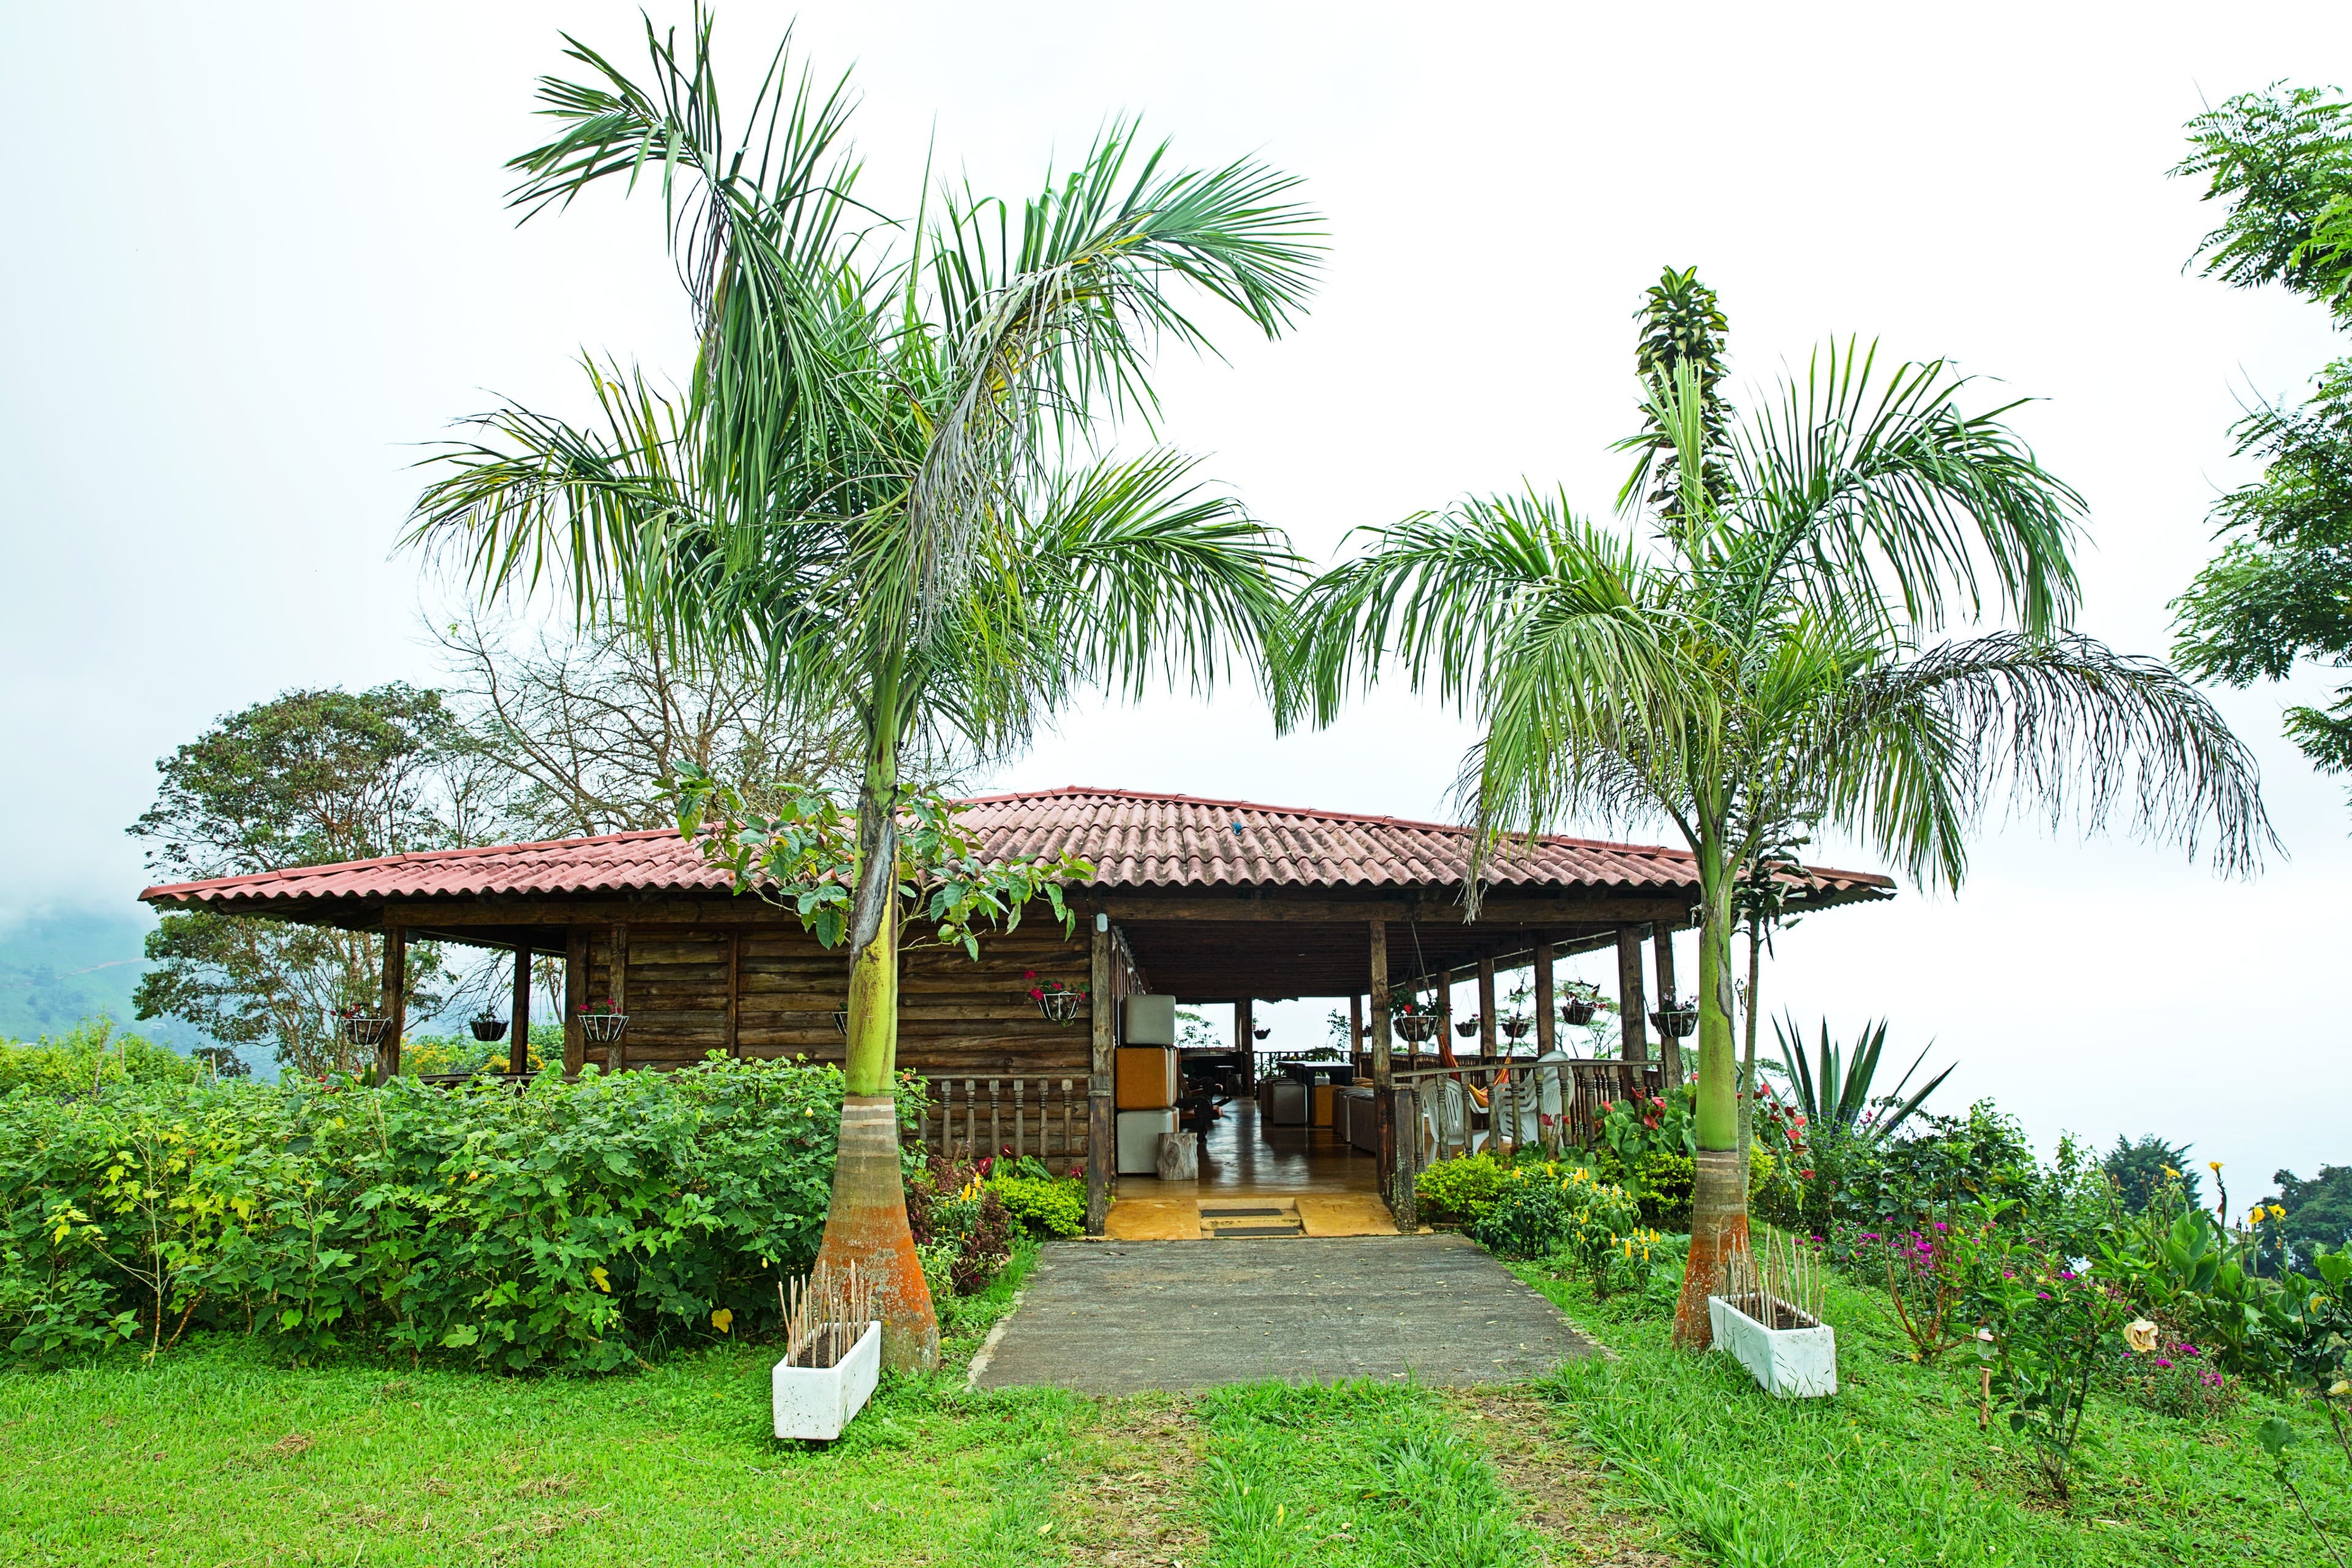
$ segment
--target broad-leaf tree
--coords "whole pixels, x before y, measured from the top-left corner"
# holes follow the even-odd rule
[[[457,545],[484,591],[555,584],[583,617],[629,619],[681,658],[751,658],[777,691],[818,712],[844,704],[856,725],[856,833],[845,940],[852,953],[845,1068],[849,1092],[821,1267],[859,1266],[878,1285],[891,1364],[934,1361],[937,1327],[906,1225],[891,1097],[901,919],[899,828],[911,777],[944,755],[982,762],[1014,751],[1090,688],[1134,694],[1157,679],[1207,688],[1276,635],[1296,561],[1282,539],[1199,482],[1191,460],[1165,449],[1107,456],[1106,421],[1151,422],[1154,348],[1209,346],[1198,305],[1223,306],[1273,337],[1302,305],[1318,247],[1290,178],[1254,163],[1185,169],[1118,124],[1031,198],[1009,202],[943,186],[911,218],[887,218],[856,195],[858,167],[845,142],[846,83],[824,91],[776,53],[738,134],[722,116],[706,16],[685,47],[647,29],[650,68],[641,79],[569,38],[578,79],[547,79],[540,96],[557,134],[515,160],[517,205],[536,215],[603,183],[658,191],[698,338],[695,365],[674,395],[619,368],[587,366],[597,416],[581,425],[511,405],[484,416],[419,502],[417,537]]]
[[[1969,837],[1990,802],[2008,797],[2095,827],[2120,811],[2139,832],[2210,847],[2221,866],[2251,867],[2268,834],[2252,761],[2205,699],[2168,670],[2070,633],[2080,499],[2041,468],[1996,410],[1966,412],[1967,384],[1936,363],[1882,367],[1870,350],[1828,348],[1718,442],[1710,432],[1708,383],[1688,359],[1645,378],[1642,464],[1624,498],[1651,525],[1619,531],[1574,517],[1564,497],[1534,492],[1478,499],[1370,531],[1363,548],[1308,587],[1286,662],[1285,719],[1328,721],[1349,695],[1395,668],[1483,727],[1456,786],[1482,847],[1469,879],[1472,910],[1486,858],[1511,854],[1511,837],[1584,819],[1670,825],[1694,854],[1700,904],[1697,1142],[1693,1248],[1675,1332],[1681,1343],[1703,1345],[1724,1250],[1744,1244],[1748,1218],[1736,1145],[1731,939],[1741,876],[1803,824],[1856,836],[1923,881],[1956,885],[1965,874]],[[1936,641],[1950,616],[2010,621],[2008,628]],[[1643,476],[1672,466],[1671,508]]]
[[[2191,674],[2244,687],[2259,679],[2284,679],[2305,658],[2340,669],[2352,661],[2352,358],[2338,358],[2316,374],[2312,395],[2300,406],[2264,401],[2232,428],[2237,455],[2263,460],[2263,477],[2221,497],[2211,512],[2223,546],[2178,601],[2174,658]],[[2242,288],[2276,284],[2326,305],[2338,328],[2352,326],[2352,102],[2317,89],[2273,87],[2237,96],[2189,122],[2192,153],[2173,173],[2206,179],[2205,199],[2225,204],[2224,216],[2200,245],[2205,272]],[[2286,710],[2286,735],[2323,771],[2352,773],[2352,686],[2345,686],[2326,709],[2299,703]]]

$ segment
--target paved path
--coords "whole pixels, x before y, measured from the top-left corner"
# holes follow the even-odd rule
[[[981,1388],[1050,1384],[1097,1394],[1188,1390],[1269,1377],[1297,1381],[1414,1377],[1424,1383],[1458,1386],[1522,1381],[1594,1350],[1551,1305],[1461,1236],[1195,1241],[1065,1242],[1049,1245],[973,1380]]]

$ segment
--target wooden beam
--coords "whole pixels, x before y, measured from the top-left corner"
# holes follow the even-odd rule
[[[377,1047],[376,1080],[379,1086],[398,1075],[402,1043],[405,1023],[406,956],[406,930],[397,924],[388,926],[383,933],[383,1011],[388,1022],[383,1039]]]
[[[1643,926],[1629,925],[1620,928],[1617,936],[1620,989],[1622,1058],[1628,1061],[1645,1061],[1649,1059],[1642,955]]]
[[[567,931],[563,999],[562,1015],[564,1033],[563,1068],[566,1078],[576,1078],[585,1064],[585,1037],[580,1012],[587,1000],[589,953],[589,935],[583,928],[574,927]]]
[[[1555,995],[1555,955],[1549,941],[1537,943],[1533,956],[1533,983],[1538,1056],[1549,1055],[1556,1049],[1558,1016]]]
[[[1662,1011],[1672,1006],[1678,997],[1671,921],[1657,921],[1651,927],[1654,950],[1654,970],[1658,993],[1657,1008]],[[1680,1085],[1683,1068],[1679,1040],[1662,1028],[1659,1044],[1664,1079],[1668,1086]]]
[[[529,1038],[531,999],[530,969],[532,952],[529,946],[516,949],[510,1003],[509,1071],[519,1076],[529,1070]]]
[[[630,928],[627,923],[616,922],[611,927],[611,953],[608,969],[611,986],[609,999],[614,1011],[625,1015],[628,1012],[627,981]],[[618,1073],[624,1068],[626,1028],[625,1025],[607,1048],[607,1073]]]
[[[1496,985],[1496,963],[1492,958],[1483,958],[1477,965],[1477,994],[1479,1011],[1479,1039],[1481,1055],[1490,1058],[1496,1055],[1497,1038]]]
[[[1104,1234],[1116,1177],[1115,1057],[1117,1036],[1116,1003],[1112,996],[1112,946],[1108,918],[1097,914],[1091,922],[1089,994],[1090,1047],[1088,1089],[1086,1233],[1098,1237]]]

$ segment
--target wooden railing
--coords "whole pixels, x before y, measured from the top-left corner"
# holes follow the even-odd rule
[[[1506,1058],[1465,1058],[1454,1068],[1415,1068],[1392,1074],[1396,1086],[1413,1089],[1418,1114],[1411,1134],[1418,1164],[1491,1149],[1499,1157],[1536,1142],[1553,1150],[1592,1148],[1599,1141],[1602,1103],[1638,1093],[1662,1093],[1663,1068],[1659,1063],[1573,1058],[1543,1062],[1521,1057]],[[1449,1082],[1460,1085],[1459,1111],[1450,1108]],[[1546,1106],[1547,1088],[1552,1089],[1551,1105]]]
[[[1083,1077],[934,1077],[928,1080],[929,1099],[914,1137],[923,1147],[966,1160],[999,1155],[1035,1157],[1059,1172],[1086,1159],[1087,1133],[1087,1085]]]

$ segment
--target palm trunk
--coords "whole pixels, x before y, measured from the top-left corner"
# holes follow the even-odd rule
[[[849,987],[844,1103],[831,1199],[816,1268],[832,1273],[855,1264],[872,1289],[883,1330],[882,1354],[885,1364],[899,1370],[936,1367],[940,1350],[936,1314],[908,1224],[893,1086],[898,1019],[898,911],[895,872],[896,748],[881,722],[883,736],[869,757],[859,812],[860,873],[852,910],[853,962]]]
[[[1758,992],[1760,960],[1760,924],[1752,917],[1748,924],[1748,972],[1745,1006],[1743,1010],[1744,1048],[1740,1072],[1738,1141],[1743,1184],[1748,1180],[1752,1145],[1757,1084],[1756,1059],[1758,1038]]]
[[[1738,1138],[1730,935],[1733,921],[1731,877],[1717,845],[1701,844],[1699,858],[1701,879],[1699,1064],[1696,1110],[1696,1152],[1689,1260],[1677,1309],[1674,1339],[1678,1347],[1706,1350],[1712,1342],[1706,1297],[1719,1292],[1725,1254],[1747,1245],[1748,1217]]]

